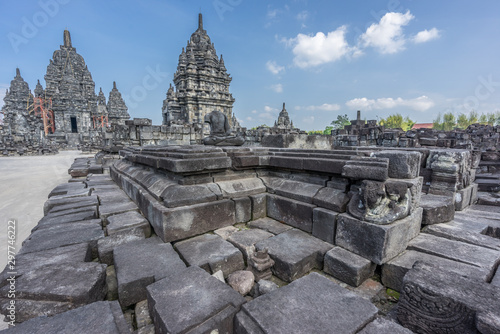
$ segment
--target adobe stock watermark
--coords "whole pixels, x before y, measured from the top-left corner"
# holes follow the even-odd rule
[[[128,106],[135,109],[138,105],[137,103],[145,100],[148,95],[148,91],[152,91],[158,87],[168,76],[168,72],[161,71],[160,66],[157,64],[155,70],[148,65],[145,69],[148,74],[145,75],[142,80],[142,85],[136,85],[131,89],[129,94],[123,96]]]
[[[20,34],[13,32],[8,33],[7,37],[16,55],[20,51],[19,47],[23,44],[28,44],[29,41],[36,37],[40,29],[47,25],[51,18],[53,18],[59,13],[61,5],[67,5],[71,0],[40,0],[38,3],[40,10],[34,13],[31,20],[25,16],[21,17],[22,25],[20,29]]]
[[[224,19],[224,14],[229,11],[231,12],[233,11],[235,7],[239,6],[243,1],[244,0],[213,0],[213,5],[221,21],[225,20]]]

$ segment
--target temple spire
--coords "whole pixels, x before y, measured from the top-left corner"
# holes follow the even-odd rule
[[[116,83],[114,80],[113,82],[113,89],[117,89],[116,87]]]
[[[202,13],[199,13],[199,23],[198,30],[203,30],[203,22]]]
[[[20,77],[21,76],[20,73],[20,69],[18,68],[16,68],[16,77]]]
[[[72,46],[70,34],[68,30],[64,30],[64,46],[67,47],[71,48]]]

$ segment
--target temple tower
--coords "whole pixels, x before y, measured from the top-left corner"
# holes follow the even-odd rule
[[[130,119],[130,115],[128,113],[128,109],[121,95],[116,86],[116,82],[113,82],[113,88],[110,92],[108,100],[107,108],[109,121],[110,124],[117,124],[124,125],[126,120]]]
[[[235,101],[228,89],[232,79],[227,72],[222,55],[218,57],[214,46],[203,27],[203,16],[199,13],[198,28],[192,35],[186,46],[181,52],[177,69],[174,78],[175,89],[171,86],[163,103],[162,113],[163,117],[163,124],[168,125],[173,123],[184,124],[203,123],[205,115],[214,110],[218,110],[224,113],[231,122],[233,117],[232,108]]]

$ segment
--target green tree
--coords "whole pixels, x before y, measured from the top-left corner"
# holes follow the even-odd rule
[[[447,131],[451,131],[456,125],[456,122],[455,117],[452,112],[444,114],[443,119],[443,127],[442,125],[443,130]]]
[[[350,125],[351,123],[347,114],[343,114],[345,115],[339,115],[337,116],[337,120],[331,122],[331,124],[333,127],[333,129],[343,129],[345,125]]]
[[[486,114],[487,116],[487,124],[493,126],[496,124],[498,116],[494,113],[488,113]]]
[[[308,135],[322,135],[323,133],[323,131],[321,130],[310,130],[312,131],[308,131]]]
[[[396,114],[388,116],[386,119],[381,119],[379,123],[387,128],[402,128],[403,126],[403,116],[400,114],[398,113]]]
[[[413,126],[416,122],[410,119],[409,116],[406,116],[403,123],[403,130],[407,131],[412,129]]]
[[[323,130],[323,134],[327,135],[331,135],[331,131],[333,130],[333,126],[326,126],[324,132]]]
[[[466,129],[469,125],[469,121],[467,117],[468,116],[463,113],[460,113],[457,120],[457,126],[461,129]]]
[[[478,115],[476,111],[472,110],[469,115],[468,122],[469,120],[469,125],[474,124],[478,122]]]
[[[482,113],[479,118],[478,122],[481,124],[485,125],[489,123],[488,122],[487,115],[486,115]]]
[[[433,129],[438,130],[443,130],[444,123],[441,122],[441,114],[439,113],[437,117],[433,121]]]

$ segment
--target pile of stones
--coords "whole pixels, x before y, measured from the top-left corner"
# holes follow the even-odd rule
[[[474,165],[469,151],[444,152],[380,150],[347,150],[331,151],[233,147],[169,146],[125,148],[119,152],[124,157],[107,168],[101,165],[107,155],[103,153],[96,159],[77,159],[70,169],[71,181],[52,190],[44,209],[45,215],[23,246],[17,258],[17,321],[22,322],[7,332],[35,332],[138,333],[232,333],[404,333],[419,332],[440,333],[448,331],[493,333],[500,330],[498,300],[500,277],[499,207],[475,204],[473,177],[467,169]],[[5,284],[0,291],[0,304],[4,314],[9,301]],[[429,183],[426,194],[421,191],[426,177]],[[457,205],[458,193],[462,199]]]

